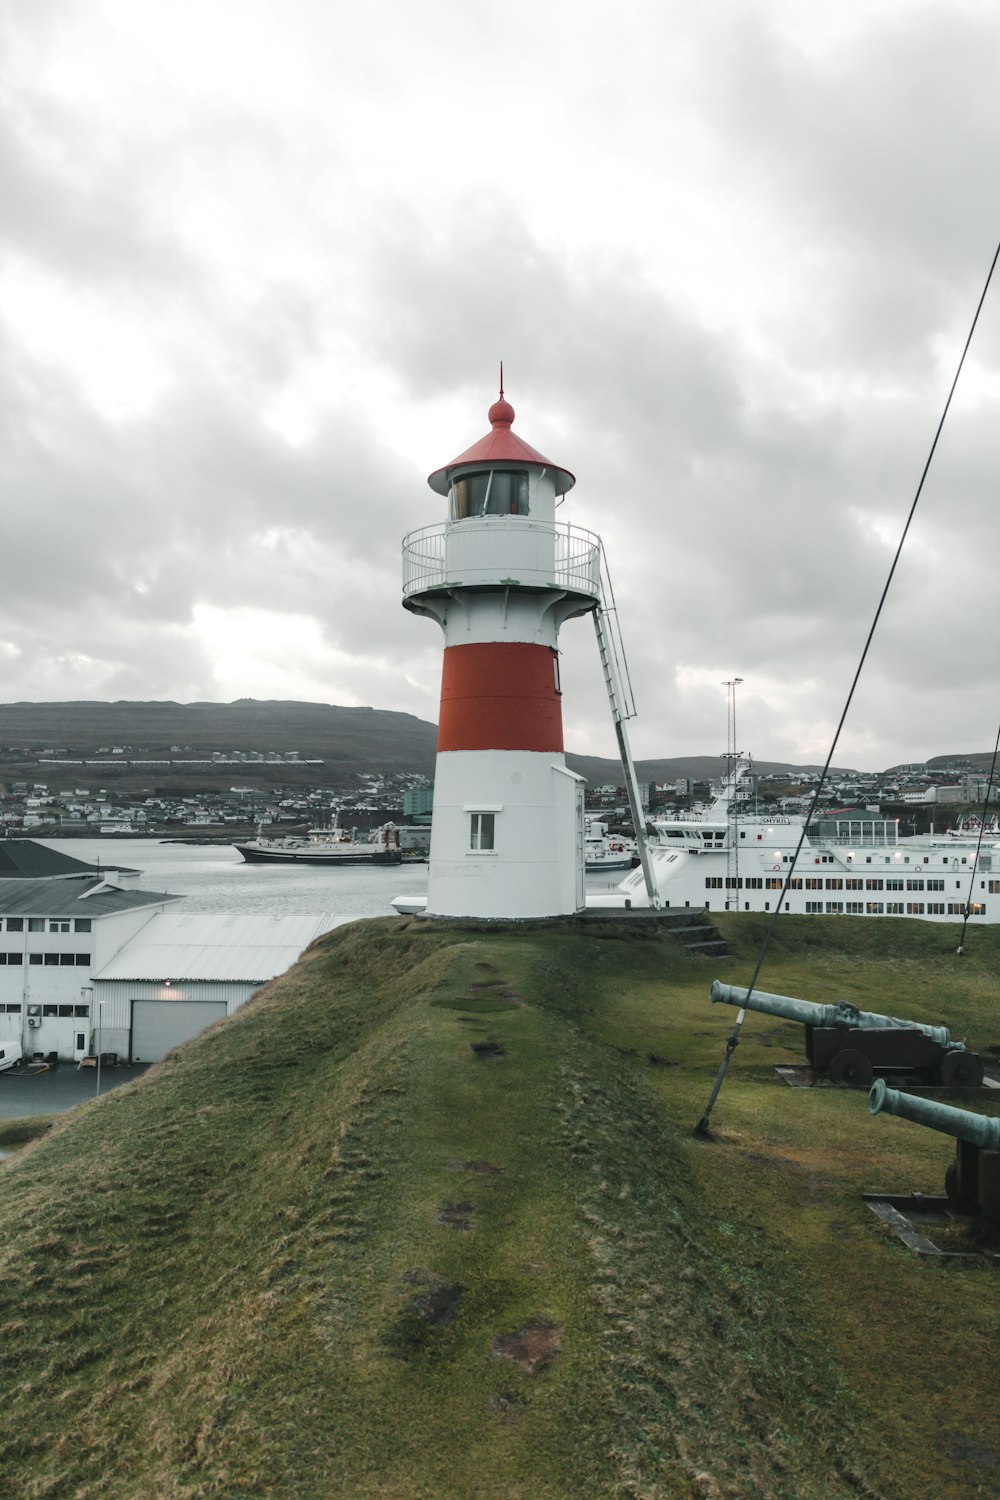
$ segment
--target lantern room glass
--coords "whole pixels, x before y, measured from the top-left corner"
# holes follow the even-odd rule
[[[450,493],[451,520],[460,520],[489,515],[528,515],[528,474],[526,470],[510,470],[492,469],[462,475],[454,480]]]

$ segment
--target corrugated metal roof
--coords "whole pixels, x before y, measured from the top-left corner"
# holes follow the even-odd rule
[[[32,879],[20,878],[0,879],[0,915],[61,916],[95,917],[155,904],[177,901],[184,898],[169,893],[121,889],[105,884],[102,876],[87,875],[53,879]]]
[[[261,913],[246,915],[169,912],[156,915],[106,966],[93,976],[94,980],[231,980],[265,982],[286,971],[313,939],[337,925],[339,919],[329,913],[283,914]]]

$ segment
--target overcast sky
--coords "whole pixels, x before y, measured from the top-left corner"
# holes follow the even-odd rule
[[[629,732],[637,756],[717,753],[726,748],[726,681],[739,676],[739,747],[769,760],[825,758],[1000,234],[1000,10],[992,0],[844,0],[822,7],[791,0],[504,0],[371,0],[0,0],[0,700],[293,698],[401,710],[436,721],[441,651],[439,627],[400,608],[400,540],[406,531],[444,518],[425,477],[485,433],[501,357],[520,435],[578,478],[560,515],[603,535],[639,710]],[[870,769],[950,751],[992,749],[999,717],[1000,277],[983,316],[835,762]],[[589,621],[577,619],[561,634],[567,748],[612,756],[616,749]]]

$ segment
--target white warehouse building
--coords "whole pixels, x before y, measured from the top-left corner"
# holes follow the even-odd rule
[[[157,914],[181,898],[169,894],[122,888],[136,880],[135,873],[111,872],[108,877],[92,874],[49,877],[0,879],[0,1045],[18,1042],[25,1054],[78,1060],[88,1054],[91,1042],[90,1012],[91,978]]]
[[[173,910],[160,912],[93,977],[92,1018],[96,1051],[113,1052],[133,1063],[152,1063],[214,1022],[234,1013],[261,987],[291,967],[311,942],[337,923],[331,914],[200,914]]]
[[[305,946],[338,923],[330,913],[237,915],[188,913],[176,907],[182,896],[138,889],[138,870],[99,870],[27,840],[0,844],[0,1049],[19,1047],[26,1057],[68,1061],[110,1052],[127,1062],[153,1062],[212,1023],[240,1008],[253,993],[295,963]]]

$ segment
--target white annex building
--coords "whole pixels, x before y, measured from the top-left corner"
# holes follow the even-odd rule
[[[6,841],[0,846],[0,1047],[19,1045],[25,1056],[77,1061],[100,1052],[117,1054],[123,1062],[150,1062],[244,1004],[256,990],[287,970],[308,944],[337,923],[330,913],[243,916],[187,913],[177,907],[180,895],[138,889],[139,871],[97,869],[27,840]]]
[[[133,1062],[152,1063],[211,1024],[238,1010],[259,988],[291,967],[310,943],[336,923],[330,914],[207,914],[168,910],[155,914],[131,940],[93,976],[92,1020],[100,1037],[99,1050],[115,1052]]]

